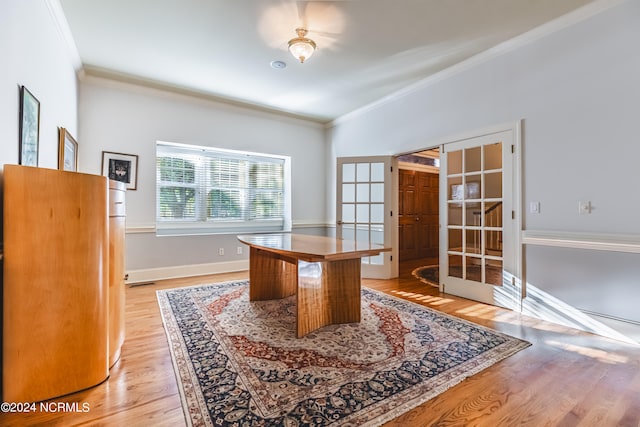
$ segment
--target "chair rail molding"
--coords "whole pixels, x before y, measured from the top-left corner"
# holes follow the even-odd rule
[[[522,230],[522,245],[532,245],[562,247],[568,248],[597,250],[615,252],[640,253],[640,235],[636,235],[601,233],[591,233],[568,231],[525,230],[524,230]]]
[[[332,223],[321,220],[303,220],[299,221],[294,221],[292,225],[292,229],[317,228],[328,228],[335,227],[335,223]],[[150,233],[155,234],[156,232],[156,227],[155,223],[150,223],[146,224],[142,223],[138,224],[127,225],[126,230],[126,234],[146,234]],[[234,232],[229,234],[239,234]],[[224,233],[214,233],[217,234],[226,234]]]

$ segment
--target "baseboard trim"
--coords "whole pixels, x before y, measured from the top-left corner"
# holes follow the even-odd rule
[[[601,323],[630,339],[633,343],[640,344],[640,322],[628,319],[623,319],[613,316],[593,312],[585,310],[580,310],[585,314],[597,320]],[[616,339],[618,338],[614,337],[612,338]]]
[[[164,267],[147,269],[131,270],[127,271],[128,278],[126,282],[128,284],[146,283],[161,280],[204,275],[226,273],[241,271],[245,271],[249,269],[249,260],[239,260],[226,262],[186,265]]]
[[[603,336],[623,342],[636,344],[640,343],[640,326],[632,320],[613,317],[580,309],[570,305],[534,287],[527,287],[527,295],[522,301],[521,313],[535,318]]]

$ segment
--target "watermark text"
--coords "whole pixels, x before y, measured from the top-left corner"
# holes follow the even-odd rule
[[[52,401],[36,402],[2,402],[0,405],[0,412],[5,413],[29,413],[33,412],[48,413],[83,413],[90,412],[90,404],[87,402],[72,402]]]

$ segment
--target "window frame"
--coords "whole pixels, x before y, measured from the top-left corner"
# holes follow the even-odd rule
[[[155,202],[156,216],[156,232],[157,236],[175,235],[228,234],[246,232],[290,232],[292,223],[291,214],[291,158],[286,156],[176,143],[156,140],[156,198]],[[211,185],[206,182],[210,176],[210,165],[204,164],[215,158],[239,160],[242,164],[237,168],[243,170],[244,176],[243,181],[245,186],[229,187],[229,191],[238,191],[247,193],[238,198],[241,202],[241,217],[225,219],[221,218],[209,218],[208,199],[211,192],[215,190],[224,190],[224,186]],[[252,206],[248,192],[252,191],[250,181],[250,169],[246,164],[269,163],[280,164],[282,168],[282,218],[269,219],[261,218],[251,218]],[[195,188],[194,203],[194,217],[181,219],[177,218],[160,218],[161,189],[164,185],[188,188]],[[194,162],[194,183],[182,183],[175,181],[161,181],[160,158],[171,156]],[[253,191],[260,192],[260,189],[253,188]]]

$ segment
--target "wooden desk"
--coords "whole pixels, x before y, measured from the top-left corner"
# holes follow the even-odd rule
[[[250,301],[278,299],[297,294],[297,336],[301,337],[321,327],[331,324],[359,322],[361,314],[360,290],[361,280],[361,258],[378,254],[392,249],[367,242],[344,240],[329,237],[283,233],[281,234],[262,234],[237,236],[239,241],[250,246]]]

